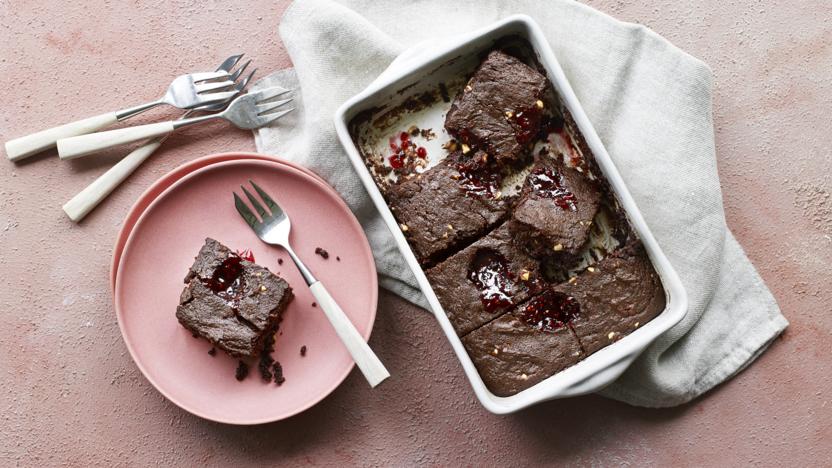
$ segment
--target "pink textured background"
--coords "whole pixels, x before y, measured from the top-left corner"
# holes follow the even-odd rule
[[[172,138],[158,154],[80,225],[71,224],[59,207],[117,159],[123,150],[83,161],[59,163],[54,152],[19,165],[0,160],[0,351],[0,464],[242,464],[287,462],[323,464],[481,464],[509,466],[522,463],[739,465],[788,463],[795,466],[832,464],[832,367],[830,361],[832,286],[832,123],[832,4],[822,0],[782,3],[709,0],[692,3],[666,0],[635,5],[613,0],[593,0],[588,3],[621,19],[643,23],[712,66],[715,76],[714,108],[719,163],[729,224],[762,274],[792,326],[755,365],[705,397],[683,407],[663,410],[638,409],[594,396],[547,403],[512,416],[494,417],[479,406],[433,317],[382,291],[372,344],[396,377],[372,392],[356,372],[323,403],[288,421],[257,427],[231,427],[199,420],[167,402],[148,384],[128,357],[118,330],[107,285],[109,257],[116,232],[129,204],[157,177],[191,158],[219,151],[255,149],[250,134],[220,124],[188,130]],[[227,55],[244,50],[264,73],[291,65],[275,31],[286,2],[268,6],[262,1],[210,2],[121,2],[0,1],[0,103],[0,141],[152,96],[175,73],[209,67]]]

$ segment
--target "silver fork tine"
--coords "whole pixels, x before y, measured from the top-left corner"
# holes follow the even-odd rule
[[[249,60],[245,63],[234,72],[231,76],[230,80],[236,82],[237,80],[248,66],[253,62]]]
[[[258,111],[258,115],[262,116],[270,111],[278,108],[292,101],[294,99],[291,98],[287,99],[269,103],[256,105],[257,111]]]
[[[214,92],[197,95],[197,99],[201,106],[225,101],[232,98],[237,95],[237,91],[228,91],[224,92]]]
[[[246,87],[248,83],[257,71],[256,67],[255,69],[250,72],[240,83],[239,82],[237,88],[240,92],[241,91]]]
[[[251,180],[249,180],[249,184],[250,183],[266,205],[268,206],[272,213],[273,217],[278,217],[283,215],[283,211],[277,203],[264,191],[256,184]]]
[[[232,86],[235,84],[233,80],[226,80],[224,81],[195,84],[194,87],[197,93],[204,93],[224,89]]]
[[[257,91],[256,94],[256,98],[257,102],[260,102],[280,96],[287,93],[292,91],[281,87],[276,86]]]
[[[194,83],[222,78],[227,78],[229,75],[229,73],[225,71],[216,71],[214,72],[191,73],[191,77]]]
[[[295,110],[295,108],[291,108],[284,111],[265,115],[259,117],[261,126],[265,126],[281,118],[287,114]]]
[[[233,55],[224,60],[220,66],[218,67],[216,71],[224,71],[228,72],[233,68],[244,55],[245,54],[239,54],[237,55]]]
[[[263,207],[249,191],[241,184],[241,188],[252,205],[258,213],[262,221],[266,223],[266,220],[269,215]]]
[[[245,204],[241,198],[234,191],[235,206],[238,212],[252,229],[255,229],[259,222],[257,218]]]

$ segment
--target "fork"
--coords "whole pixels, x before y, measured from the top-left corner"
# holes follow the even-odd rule
[[[271,112],[291,102],[292,98],[268,103],[266,101],[290,92],[282,87],[271,87],[262,90],[237,97],[222,112],[179,120],[156,123],[107,131],[58,140],[57,145],[60,159],[73,159],[115,146],[167,134],[184,127],[220,118],[230,122],[241,129],[252,129],[264,126],[282,117],[294,109],[289,109],[279,112]]]
[[[282,247],[289,255],[300,272],[323,311],[372,388],[387,378],[390,374],[340,307],[334,300],[322,283],[318,281],[293,250],[289,242],[291,226],[289,217],[269,195],[251,180],[248,181],[261,198],[268,210],[241,184],[241,188],[249,201],[259,215],[259,220],[235,191],[234,200],[237,211],[263,242]]]
[[[206,72],[182,75],[174,79],[163,96],[158,100],[113,112],[109,112],[35,133],[6,142],[5,147],[8,159],[18,161],[54,146],[59,139],[82,135],[93,132],[119,121],[129,118],[154,107],[165,104],[183,109],[187,109],[214,104],[230,100],[236,94],[224,90],[234,85],[227,71]],[[228,57],[224,63],[238,60],[241,55]]]
[[[63,205],[63,210],[72,221],[79,222],[140,166],[147,159],[154,153],[169,136],[168,135],[152,139],[130,153]],[[239,82],[237,80],[252,61],[250,60],[232,73],[230,80],[238,83],[231,90],[238,94],[243,91],[257,70],[255,69]],[[208,112],[222,110],[226,103],[222,102],[210,106],[187,110],[180,119],[186,119],[197,112]],[[237,55],[222,63],[218,70],[230,72],[243,55]]]

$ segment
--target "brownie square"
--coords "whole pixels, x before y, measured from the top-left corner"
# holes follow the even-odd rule
[[[623,337],[660,314],[665,309],[665,296],[663,287],[640,241],[632,238],[626,245],[585,270],[569,281],[556,286],[554,290],[573,297],[581,308],[571,321],[570,325],[578,337],[585,353],[589,355]]]
[[[274,333],[284,310],[294,295],[288,283],[265,268],[245,259],[214,239],[207,238],[195,259],[184,280],[187,285],[181,294],[176,316],[180,323],[194,334],[203,337],[233,357],[251,357],[259,355],[268,336]]]
[[[449,252],[481,236],[506,216],[508,204],[495,187],[499,185],[499,178],[489,182],[481,178],[473,179],[460,172],[458,167],[462,157],[460,153],[450,155],[428,170],[389,189],[387,195],[389,205],[417,258],[424,265],[433,265]]]
[[[564,295],[549,290],[474,331],[461,339],[485,384],[496,396],[510,396],[528,388],[583,359],[583,352],[575,334],[566,324],[569,320],[574,304]]]
[[[499,51],[492,51],[472,76],[462,92],[456,96],[446,116],[445,127],[456,139],[472,148],[482,149],[500,163],[520,160],[526,152],[527,147],[539,133],[544,106],[543,96],[547,88],[547,79],[541,74],[516,58]]]
[[[463,336],[524,301],[532,294],[542,289],[539,270],[539,262],[517,247],[507,226],[503,224],[486,236],[426,272],[432,287],[458,335]]]
[[[592,181],[576,168],[567,167],[560,158],[544,155],[538,157],[525,181],[519,200],[512,213],[510,224],[512,231],[517,238],[532,255],[540,257],[552,256],[566,260],[575,257],[587,242],[592,222],[601,202],[602,194],[599,184]]]

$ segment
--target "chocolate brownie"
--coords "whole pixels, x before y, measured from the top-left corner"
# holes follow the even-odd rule
[[[538,157],[530,172],[522,189],[520,198],[513,210],[510,225],[519,242],[534,256],[542,257],[554,255],[561,258],[574,257],[586,243],[594,216],[598,210],[602,195],[600,187],[575,168],[567,167],[560,158],[543,155]]]
[[[570,297],[548,290],[510,312],[473,331],[461,340],[487,387],[497,396],[510,396],[528,388],[583,359],[583,352],[576,336],[567,324],[574,313],[575,305]]]
[[[554,289],[575,299],[580,309],[570,323],[587,355],[591,354],[621,338],[652,319],[665,309],[665,297],[663,287],[640,241],[632,238],[625,246],[619,249],[567,282],[558,285]]]
[[[501,163],[522,159],[529,145],[541,129],[541,118],[545,106],[543,98],[548,82],[544,76],[518,59],[500,51],[492,51],[472,76],[462,92],[456,96],[446,116],[445,126],[449,133],[462,143],[472,148],[483,150]]]
[[[196,257],[184,280],[187,285],[180,296],[180,303],[176,311],[176,317],[183,326],[194,334],[202,337],[234,357],[256,357],[263,349],[264,341],[269,335],[273,334],[283,312],[293,296],[292,290],[288,283],[265,268],[243,258],[215,240],[208,238]]]
[[[463,336],[520,303],[542,288],[540,278],[538,261],[525,254],[514,242],[507,226],[503,224],[486,236],[426,272],[433,289],[459,336]]]
[[[424,265],[432,265],[449,251],[481,236],[505,217],[509,205],[499,192],[499,177],[487,180],[483,174],[473,178],[464,169],[461,173],[458,166],[464,157],[458,152],[450,155],[422,174],[392,186],[387,193],[388,203],[419,261]]]

